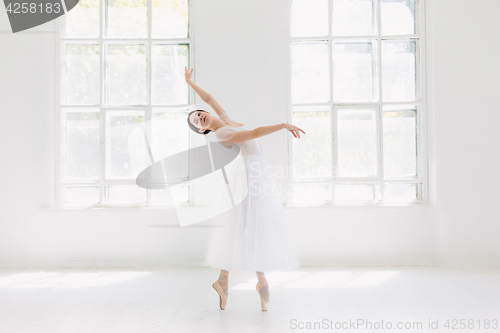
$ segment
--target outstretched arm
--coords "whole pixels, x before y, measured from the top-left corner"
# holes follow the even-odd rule
[[[282,123],[280,124],[272,125],[268,126],[264,126],[258,127],[252,130],[241,131],[235,134],[231,139],[223,142],[237,143],[241,143],[268,135],[278,131],[284,128],[288,130],[293,134],[295,138],[300,138],[299,130],[305,134],[303,130],[293,125],[286,123]]]

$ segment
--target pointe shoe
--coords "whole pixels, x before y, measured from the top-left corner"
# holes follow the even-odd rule
[[[219,282],[217,281],[212,284],[212,285],[219,295],[220,301],[219,305],[222,311],[223,310],[224,310],[226,306],[227,300],[228,299],[221,286]]]
[[[260,290],[259,283],[257,283],[256,288],[257,292],[258,291],[261,301],[261,307],[262,311],[267,311],[269,306],[270,301],[265,301],[265,300],[262,295]]]

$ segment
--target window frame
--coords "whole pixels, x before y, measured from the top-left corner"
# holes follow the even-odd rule
[[[361,207],[378,206],[416,206],[429,205],[428,162],[427,133],[428,129],[427,116],[426,38],[425,12],[426,0],[416,0],[416,33],[409,35],[381,35],[381,0],[376,0],[376,11],[377,27],[376,34],[372,36],[332,36],[333,0],[327,0],[328,6],[328,35],[309,37],[291,37],[292,11],[292,0],[288,4],[288,80],[288,89],[289,93],[287,119],[289,123],[293,124],[294,107],[329,107],[330,120],[331,178],[295,178],[294,171],[294,165],[293,138],[288,137],[288,165],[289,175],[287,187],[293,189],[287,193],[287,207],[345,206],[357,206]],[[336,175],[337,155],[338,146],[336,138],[337,112],[339,108],[365,108],[376,108],[377,132],[376,138],[378,177],[366,179],[360,177],[339,179]],[[374,41],[377,46],[376,55],[376,63],[378,94],[378,102],[334,102],[333,93],[333,43],[344,40],[356,42]],[[414,105],[416,109],[416,147],[417,177],[413,179],[385,179],[383,167],[383,106],[390,105]],[[297,42],[316,42],[327,43],[328,51],[329,81],[329,103],[292,103],[292,43]],[[382,82],[382,42],[394,40],[408,41],[413,39],[417,41],[416,46],[415,63],[418,68],[416,74],[416,97],[415,101],[382,102],[383,91]],[[370,201],[335,201],[335,184],[343,185],[348,184],[375,184],[379,186],[379,194],[375,193],[375,199]],[[294,191],[297,183],[305,183],[330,184],[331,200],[323,203],[309,204],[294,202]],[[416,184],[418,195],[416,200],[410,201],[382,201],[382,194],[384,190],[384,183],[411,184]]]
[[[55,68],[56,72],[55,83],[55,105],[52,122],[54,130],[52,132],[52,171],[52,209],[92,209],[115,208],[168,209],[178,206],[194,206],[194,191],[191,185],[189,189],[189,202],[184,204],[162,203],[151,203],[151,189],[147,189],[146,203],[104,203],[105,187],[112,185],[136,185],[135,179],[105,179],[106,141],[105,124],[108,113],[118,111],[144,111],[144,122],[150,120],[154,114],[153,109],[176,113],[183,112],[187,113],[195,107],[195,92],[188,88],[188,104],[177,105],[153,104],[151,99],[152,93],[152,44],[188,45],[188,67],[194,67],[195,46],[193,14],[193,5],[191,0],[187,0],[188,12],[188,38],[151,38],[152,24],[152,0],[147,0],[148,5],[147,14],[147,37],[141,38],[126,38],[104,37],[105,0],[99,0],[99,24],[100,28],[98,37],[84,37],[70,38],[62,36],[62,20],[55,20]],[[64,109],[98,109],[99,113],[100,132],[99,155],[100,176],[98,180],[84,181],[65,181],[63,159],[63,151],[65,136],[63,132]],[[135,44],[145,45],[147,52],[147,103],[139,105],[119,105],[106,103],[104,94],[106,69],[105,67],[106,45],[127,44]],[[63,71],[66,65],[65,44],[99,44],[99,54],[100,74],[99,104],[64,104],[62,92],[64,82]],[[70,185],[99,186],[99,203],[65,203],[63,190]],[[195,139],[193,131],[188,131],[189,148],[191,148]]]

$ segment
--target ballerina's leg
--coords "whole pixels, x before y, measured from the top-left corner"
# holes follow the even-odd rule
[[[256,271],[256,274],[258,278],[259,282],[258,281],[261,292],[261,293],[267,303],[269,301],[269,297],[270,295],[269,290],[269,286],[265,276],[264,272]]]

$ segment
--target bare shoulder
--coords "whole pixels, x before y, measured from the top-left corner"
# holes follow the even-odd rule
[[[225,113],[218,114],[219,118],[225,123],[230,126],[239,127],[244,126],[244,124],[242,123],[236,122],[230,118],[230,116],[226,113],[228,112],[223,112]]]
[[[220,118],[222,120],[228,124],[230,124],[236,127],[244,126],[244,124],[242,123],[236,122],[231,119],[229,115],[222,107],[213,96],[210,96],[210,97],[207,103],[216,113]]]

